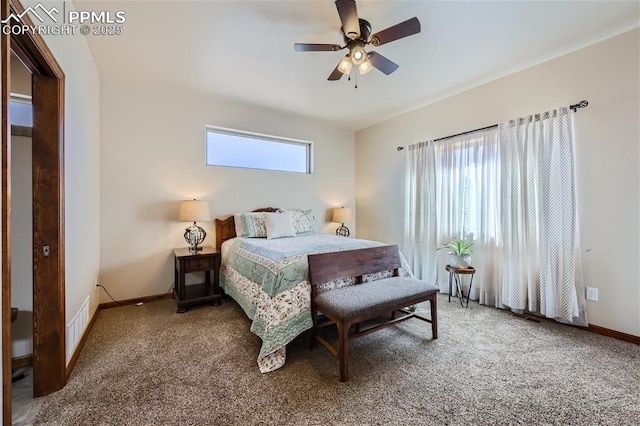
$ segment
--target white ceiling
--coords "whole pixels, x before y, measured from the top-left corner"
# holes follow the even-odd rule
[[[145,82],[197,91],[329,121],[344,128],[356,130],[579,48],[639,26],[640,1],[357,1],[358,15],[372,24],[374,33],[414,16],[419,17],[422,33],[369,50],[377,51],[401,66],[396,72],[387,76],[376,70],[358,78],[358,89],[344,77],[336,83],[326,79],[345,52],[294,52],[294,42],[344,44],[340,32],[340,21],[333,1],[75,1],[76,10],[125,10],[124,34],[120,36],[86,36],[102,78]]]

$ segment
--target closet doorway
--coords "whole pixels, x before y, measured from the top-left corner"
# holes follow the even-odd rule
[[[27,32],[15,35],[2,34],[2,148],[2,327],[3,425],[11,424],[11,305],[11,194],[10,190],[11,166],[10,162],[11,144],[9,115],[11,50],[32,74],[32,94],[33,116],[32,145],[33,277],[33,364],[34,396],[42,396],[62,388],[66,383],[65,326],[65,282],[64,209],[64,73],[40,35]],[[1,15],[5,17],[12,13],[20,17],[25,10],[18,0],[1,0]]]

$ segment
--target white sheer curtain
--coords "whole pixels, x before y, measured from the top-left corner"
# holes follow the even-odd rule
[[[504,304],[515,310],[530,311],[577,325],[587,325],[580,259],[576,206],[575,181],[575,169],[571,115],[568,108],[559,108],[551,111],[501,123],[500,128],[502,204],[502,218],[501,222],[504,256],[502,295]]]
[[[437,275],[436,266],[437,230],[435,203],[435,163],[433,142],[422,142],[405,148],[405,185],[404,208],[404,243],[403,252],[415,276],[435,284]]]
[[[502,252],[499,239],[499,199],[500,189],[498,129],[473,133],[437,142],[425,142],[409,146],[405,155],[405,246],[403,250],[416,276],[439,285],[442,292],[448,292],[448,273],[444,270],[447,263],[445,251],[436,252],[436,248],[453,238],[471,238],[475,240],[472,264],[479,265],[474,280],[471,298],[486,304],[501,307],[501,294]]]
[[[567,107],[502,123],[496,130],[485,130],[436,142],[425,142],[409,146],[405,155],[405,245],[403,250],[416,276],[438,284],[442,292],[448,292],[448,275],[444,269],[447,262],[445,250],[437,252],[436,248],[452,238],[471,238],[475,241],[472,263],[476,268],[471,298],[487,305],[542,314],[547,317],[577,325],[587,326],[581,266],[575,190],[575,169],[571,114]]]
[[[485,304],[501,307],[500,293],[502,253],[500,246],[499,217],[499,205],[500,183],[499,174],[500,154],[497,128],[472,133],[436,142],[434,146],[436,193],[437,242],[438,247],[453,238],[470,239],[474,240],[472,264],[477,266],[472,289],[471,298]],[[446,250],[439,252],[437,265],[438,281],[441,291],[448,292],[448,273],[444,270],[447,263]]]

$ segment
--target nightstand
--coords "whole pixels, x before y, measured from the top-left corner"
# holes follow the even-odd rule
[[[175,277],[174,295],[177,305],[177,313],[183,313],[187,311],[187,307],[199,304],[210,303],[218,306],[221,302],[221,295],[219,289],[219,273],[221,258],[221,253],[210,246],[204,246],[202,249],[192,253],[188,248],[177,248],[172,250],[175,258]],[[205,271],[205,282],[200,284],[194,284],[186,285],[185,280],[186,273]],[[211,279],[211,271],[214,272],[213,283]]]

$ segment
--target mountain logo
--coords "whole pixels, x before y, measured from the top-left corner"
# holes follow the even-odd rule
[[[59,10],[55,6],[50,9],[48,9],[40,3],[35,6],[31,6],[27,7],[24,11],[18,14],[11,13],[8,17],[0,21],[1,24],[7,24],[11,20],[21,21],[22,17],[28,14],[37,19],[41,23],[45,22],[45,17],[47,16],[55,23],[59,22],[58,21],[55,15],[59,14]]]

